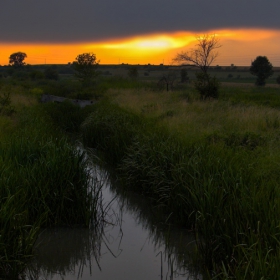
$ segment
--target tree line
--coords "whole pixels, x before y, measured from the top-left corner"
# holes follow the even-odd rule
[[[216,77],[209,74],[209,69],[218,56],[219,55],[218,50],[221,46],[220,41],[215,35],[205,35],[197,37],[197,43],[193,49],[184,52],[178,53],[173,62],[184,64],[187,63],[197,67],[200,71],[196,73],[196,78],[194,82],[194,86],[201,96],[202,99],[213,98],[218,98],[220,84]],[[78,55],[72,65],[75,76],[86,85],[93,83],[95,79],[99,74],[97,70],[99,64],[99,60],[97,60],[96,54],[91,52]],[[253,62],[252,60],[249,70],[252,75],[256,76],[255,84],[258,86],[264,86],[268,78],[273,75],[273,66],[266,56],[258,56]],[[21,68],[26,64],[24,61],[27,57],[26,53],[22,52],[17,52],[10,55],[8,64],[16,68]],[[48,68],[45,73],[46,77],[57,79],[59,75],[50,68]],[[129,76],[134,78],[138,76],[137,69],[132,67],[129,72]],[[280,85],[280,74],[276,80]],[[186,75],[185,71],[182,75]]]

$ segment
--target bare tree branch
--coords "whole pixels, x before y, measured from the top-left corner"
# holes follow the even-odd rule
[[[202,71],[202,72],[206,74],[208,69],[213,62],[218,56],[218,51],[215,50],[221,47],[219,40],[216,36],[217,35],[206,35],[208,34],[201,36],[197,36],[197,41],[196,48],[189,50],[191,51],[178,53],[174,60],[175,62],[180,63],[189,62],[187,63],[192,63],[197,67],[199,67]]]

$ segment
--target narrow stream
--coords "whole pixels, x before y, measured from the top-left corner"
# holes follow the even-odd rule
[[[95,175],[102,184],[102,202],[103,208],[106,213],[104,222],[98,232],[89,229],[79,228],[59,228],[46,230],[40,235],[36,249],[36,257],[27,269],[26,279],[50,280],[73,279],[81,279],[85,280],[92,279],[102,280],[117,279],[121,280],[186,279],[194,280],[202,279],[202,275],[189,271],[189,258],[192,254],[194,247],[193,237],[185,231],[173,228],[168,230],[163,224],[156,222],[149,205],[146,199],[136,194],[129,194],[125,196],[121,195],[108,178],[107,173],[96,169]]]

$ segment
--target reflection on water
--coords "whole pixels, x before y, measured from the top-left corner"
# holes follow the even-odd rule
[[[104,171],[96,170],[95,175],[97,180],[104,184],[102,195],[103,215],[106,214],[102,223],[89,229],[73,228],[47,229],[40,235],[36,251],[36,257],[30,265],[26,272],[26,279],[51,279],[55,280],[68,279],[95,279],[100,280],[107,279],[133,280],[154,279],[202,279],[201,275],[192,273],[187,269],[192,248],[192,238],[186,231],[167,228],[157,222],[146,200],[134,194],[125,195],[116,194],[117,190],[110,183]]]

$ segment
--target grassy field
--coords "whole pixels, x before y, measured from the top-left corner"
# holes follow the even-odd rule
[[[279,105],[279,88],[272,86],[257,88],[250,85],[222,85],[219,100],[202,101],[191,85],[169,92],[140,87],[129,89],[109,89],[104,96],[108,103],[99,103],[94,114],[89,117],[82,126],[85,143],[102,151],[107,155],[107,160],[116,165],[126,187],[135,190],[150,198],[155,207],[160,208],[170,220],[175,221],[192,230],[197,234],[197,245],[205,268],[210,279],[277,279],[280,275],[280,271],[277,264],[280,260],[279,241],[280,188],[279,183],[279,166],[280,160],[279,137],[280,118]]]
[[[167,223],[174,222],[196,233],[198,252],[205,271],[205,279],[280,279],[280,239],[280,208],[279,204],[280,194],[280,147],[279,143],[280,111],[279,87],[272,77],[264,88],[254,87],[254,79],[244,68],[234,69],[211,70],[221,82],[219,99],[202,101],[191,83],[180,83],[180,69],[166,66],[138,66],[139,78],[127,78],[129,65],[99,67],[102,74],[96,84],[86,88],[73,78],[70,69],[60,66],[60,80],[33,79],[25,73],[8,75],[4,73],[0,81],[0,170],[1,174],[0,187],[1,196],[0,213],[1,232],[0,237],[0,271],[2,275],[16,275],[23,269],[26,259],[32,255],[32,249],[37,235],[42,227],[59,224],[89,224],[91,204],[97,203],[97,198],[92,200],[86,191],[88,187],[88,175],[85,171],[85,157],[74,149],[68,135],[79,135],[84,144],[102,152],[105,159],[114,166],[125,187],[141,193],[151,200],[152,205],[164,212]],[[98,99],[98,104],[81,109],[70,104],[39,104],[42,92],[71,98]],[[158,79],[175,70],[176,81],[169,92],[158,87]],[[190,80],[194,78],[194,69],[187,69]]]

